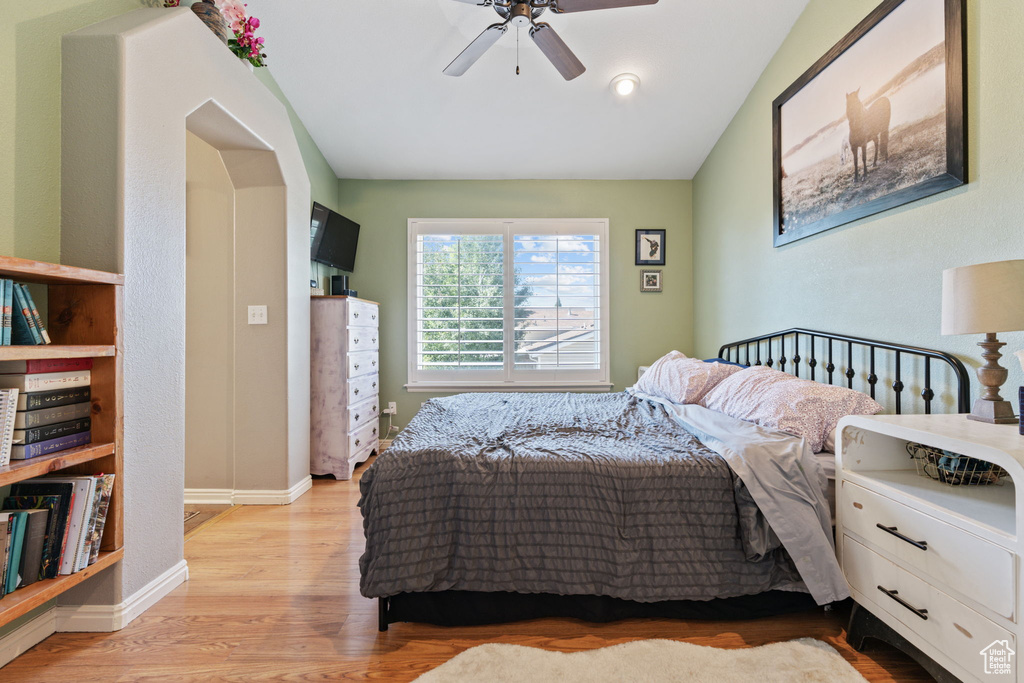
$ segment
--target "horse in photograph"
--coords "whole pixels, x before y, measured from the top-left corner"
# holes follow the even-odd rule
[[[891,105],[888,98],[882,96],[868,108],[860,101],[859,90],[847,94],[847,116],[849,124],[849,143],[852,150],[855,172],[855,182],[859,179],[858,158],[863,162],[865,179],[868,173],[867,156],[867,145],[869,141],[874,143],[874,155],[872,166],[877,165],[879,152],[884,156],[884,161],[888,160],[889,131],[891,116]]]

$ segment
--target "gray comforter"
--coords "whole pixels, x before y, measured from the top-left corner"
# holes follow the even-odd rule
[[[367,597],[448,590],[603,595],[644,602],[678,599],[702,600],[753,594],[774,589],[808,591],[790,556],[754,501],[763,495],[763,484],[749,489],[730,465],[731,450],[711,451],[690,430],[697,431],[670,408],[626,394],[469,394],[430,400],[363,476],[360,483],[366,550],[360,561],[362,594]],[[827,602],[822,591],[812,590],[819,602]]]

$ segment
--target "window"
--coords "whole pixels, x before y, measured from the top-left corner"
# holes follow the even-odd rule
[[[415,220],[409,221],[409,390],[438,390],[470,388],[528,389],[533,388],[609,388],[608,347],[608,220]]]

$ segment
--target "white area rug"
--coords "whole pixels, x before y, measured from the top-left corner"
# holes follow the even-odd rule
[[[638,682],[785,683],[865,683],[865,679],[830,646],[815,639],[802,639],[744,649],[721,649],[668,640],[644,640],[576,653],[562,653],[509,644],[485,644],[470,649],[416,679],[417,683],[545,683],[549,682],[610,683]]]

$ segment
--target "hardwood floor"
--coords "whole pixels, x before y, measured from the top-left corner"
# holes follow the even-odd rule
[[[744,622],[633,620],[600,625],[558,618],[483,627],[447,628],[416,624],[395,624],[384,634],[376,629],[376,603],[358,595],[358,559],[364,547],[356,479],[349,481],[316,480],[312,491],[290,506],[244,506],[201,530],[184,544],[191,578],[119,633],[105,634],[55,634],[0,670],[0,680],[53,682],[58,680],[119,682],[168,681],[372,680],[408,681],[470,647],[487,642],[512,643],[570,652],[647,638],[667,638],[726,648],[751,646],[802,637],[815,637],[832,645],[870,681],[929,681],[927,674],[903,654],[879,644],[860,654],[845,643],[844,615],[817,610],[802,614]]]
[[[218,520],[220,516],[229,514],[237,508],[242,506],[222,505],[193,505],[185,504],[184,538],[187,540],[200,530],[204,525],[212,523]]]

